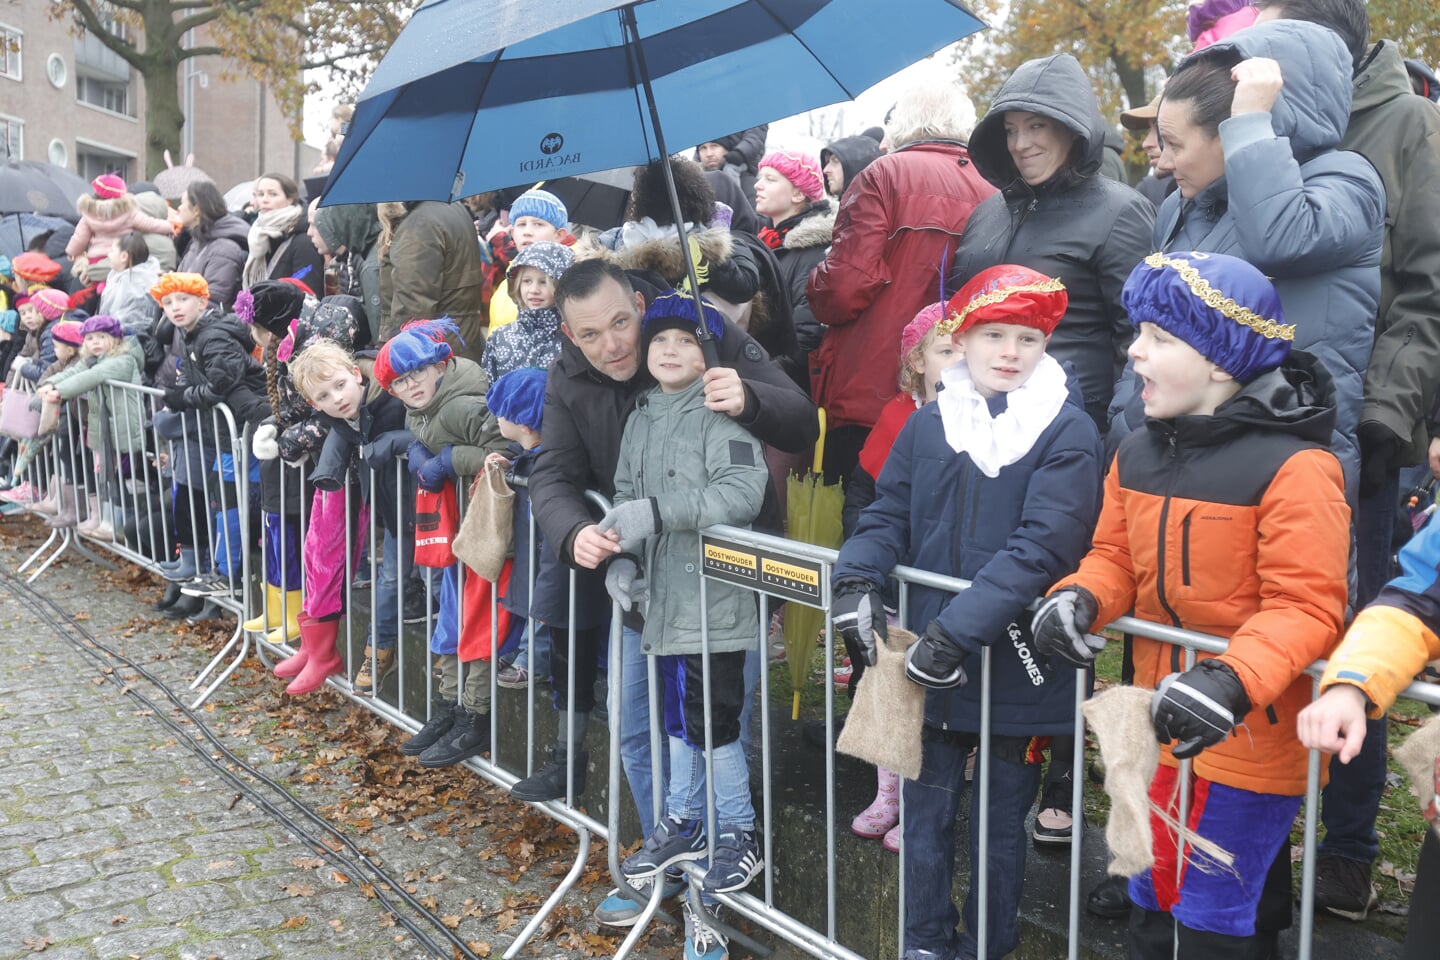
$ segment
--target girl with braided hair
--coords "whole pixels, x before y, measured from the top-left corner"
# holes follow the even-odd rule
[[[304,481],[298,469],[281,480],[285,464],[279,456],[278,436],[301,427],[310,417],[311,410],[297,394],[278,356],[283,343],[288,357],[294,349],[291,328],[307,305],[307,290],[298,282],[264,281],[238,294],[234,308],[238,318],[250,325],[251,337],[262,347],[266,391],[271,413],[256,429],[252,443],[253,454],[261,461],[261,497],[265,529],[264,599],[262,611],[242,625],[246,631],[265,634],[266,641],[277,644],[296,640],[299,635],[298,617],[301,609],[300,538],[300,510]]]

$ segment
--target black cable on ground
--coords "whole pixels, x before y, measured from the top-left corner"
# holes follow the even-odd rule
[[[0,580],[16,599],[76,648],[105,667],[111,666],[106,657],[116,660],[157,688],[173,706],[229,763],[279,795],[354,855],[353,861],[332,848],[269,800],[260,790],[215,758],[185,726],[170,716],[113,671],[107,678],[184,740],[185,744],[229,783],[333,865],[355,876],[372,875],[375,900],[432,955],[447,960],[452,956],[411,919],[399,911],[381,888],[386,885],[411,909],[437,930],[459,955],[471,960],[482,960],[464,941],[369,857],[350,838],[278,784],[234,753],[169,687],[139,664],[104,644],[60,606],[5,570],[0,572]]]

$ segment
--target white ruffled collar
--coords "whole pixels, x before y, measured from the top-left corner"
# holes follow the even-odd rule
[[[1067,375],[1057,360],[1046,354],[1026,382],[1006,395],[1007,407],[1002,413],[992,416],[988,402],[975,388],[968,366],[963,360],[945,369],[941,378],[944,388],[936,398],[947,443],[956,453],[968,455],[985,476],[995,478],[1003,467],[1013,464],[1025,456],[1059,413],[1068,396]]]

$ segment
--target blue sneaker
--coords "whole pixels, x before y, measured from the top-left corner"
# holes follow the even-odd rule
[[[677,862],[701,860],[706,856],[706,840],[702,822],[698,819],[682,821],[666,814],[660,821],[638,851],[622,862],[621,871],[626,880],[633,881],[654,876]]]
[[[706,894],[728,893],[744,889],[764,867],[764,861],[754,831],[744,831],[732,826],[722,826],[716,839],[715,852],[711,865],[704,878],[703,888]]]
[[[640,900],[625,895],[617,888],[612,890],[595,910],[592,917],[600,924],[618,928],[629,928],[637,922],[649,898],[654,877],[628,883]],[[667,899],[674,898],[686,888],[682,875],[666,872],[662,898]]]
[[[683,905],[683,913],[685,933],[685,960],[728,960],[728,939],[711,925],[711,921],[718,919],[722,908],[717,904],[697,908],[692,905],[691,898],[687,897]]]

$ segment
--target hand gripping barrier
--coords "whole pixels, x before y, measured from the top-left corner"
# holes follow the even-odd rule
[[[62,416],[54,438],[36,446],[24,474],[31,484],[79,512],[93,500],[114,530],[78,530],[60,525],[20,568],[37,578],[67,551],[105,564],[95,549],[156,572],[177,538],[209,556],[237,560],[219,571],[225,588],[211,599],[238,619],[233,635],[193,682],[201,703],[225,682],[248,654],[252,641],[262,664],[292,652],[284,625],[291,615],[292,568],[307,569],[301,533],[308,528],[312,489],[305,467],[284,466],[274,474],[283,510],[259,523],[252,515],[247,436],[223,406],[172,421],[165,437],[155,429],[161,391],[112,381],[94,395],[107,411],[140,405],[144,431],[120,417],[104,416],[101,444],[87,448],[82,416]],[[347,474],[339,496],[346,519],[343,540],[344,673],[327,681],[334,690],[409,734],[435,711],[435,658],[428,641],[437,623],[434,601],[438,571],[422,574],[413,567],[413,537],[385,532],[374,495],[361,503],[359,474],[377,491],[377,473],[361,463]],[[779,564],[784,575],[751,582],[759,613],[758,650],[765,651],[770,614],[777,600],[808,604],[826,611],[823,641],[826,739],[824,799],[824,916],[799,918],[777,905],[777,875],[796,875],[776,859],[776,798],[768,670],[759,654],[760,764],[759,831],[766,862],[759,889],[718,895],[718,902],[813,957],[859,960],[860,954],[839,941],[836,869],[838,860],[833,666],[835,649],[829,582],[837,552],[740,528],[715,527],[702,533],[698,601],[703,607],[711,579],[735,580],[705,562],[705,543],[717,541]],[[657,665],[638,651],[638,634],[624,630],[618,608],[612,606],[608,638],[609,771],[605,823],[580,808],[574,765],[567,765],[565,796],[534,806],[577,833],[574,863],[504,954],[516,957],[578,881],[595,837],[608,843],[608,867],[615,886],[643,903],[639,918],[614,955],[627,957],[652,919],[676,920],[662,909],[663,883],[654,883],[647,898],[622,882],[619,857],[620,807],[624,801],[622,741],[647,742],[657,771],[666,753]],[[505,790],[535,771],[538,740],[536,669],[525,682],[524,735],[507,735],[494,708],[490,715],[491,756],[465,760],[466,767]],[[1084,671],[1077,671],[1072,809],[1074,816],[1069,877],[1067,957],[1078,958],[1083,819]],[[236,510],[243,544],[260,535],[262,555],[277,559],[283,587],[275,630],[246,633],[238,621],[263,608],[264,562],[257,571],[248,549],[231,552],[234,527],[206,519],[212,513]],[[980,655],[981,712],[976,775],[979,863],[988,863],[991,774],[991,650]],[[1313,957],[1313,886],[1321,755],[1311,751],[1304,808],[1304,855],[1299,957]],[[1224,639],[1123,617],[1111,627],[1183,646],[1187,669],[1199,652],[1224,652]],[[495,583],[490,584],[487,610],[466,610],[468,572],[461,566],[456,574],[455,633],[476,615],[487,619],[493,639],[503,616]],[[376,633],[392,633],[397,646],[393,683],[377,676],[373,691],[358,691],[348,677],[368,658],[372,677],[380,664]],[[895,571],[903,623],[913,585],[958,593],[968,582],[900,566]],[[183,510],[178,531],[170,509],[178,457],[192,454],[198,469],[186,473],[204,510]],[[974,871],[979,955],[985,957],[992,933],[988,919],[989,871]],[[641,691],[649,709],[649,727],[638,733],[620,728],[629,691]],[[706,820],[712,855],[715,820],[713,731],[706,726]],[[574,734],[577,657],[566,656],[568,699],[560,721]],[[394,472],[395,517],[406,517],[406,464],[398,459],[381,469]],[[702,687],[706,713],[711,709],[709,631],[702,618]],[[903,945],[906,849],[902,842],[895,936]],[[547,628],[526,617],[523,627],[534,667]],[[569,650],[575,650],[577,574],[568,572]],[[1415,683],[1404,696],[1440,706],[1440,685]],[[721,921],[714,925],[758,956],[769,951]],[[651,777],[650,814],[663,812],[662,776]],[[369,574],[369,602],[357,597],[356,573]],[[1181,819],[1189,812],[1190,784],[1181,776]],[[488,670],[490,703],[500,696],[496,669]],[[462,691],[473,665],[460,664],[456,691]],[[532,597],[536,564],[532,555],[526,567]],[[697,882],[704,868],[684,863],[683,868]],[[588,497],[602,512],[609,504],[592,492]],[[411,618],[420,629],[406,631],[407,596]],[[536,542],[534,519],[529,517],[530,545]],[[1317,682],[1324,663],[1308,669]],[[627,682],[638,668],[645,679]],[[468,507],[460,490],[461,516]]]

